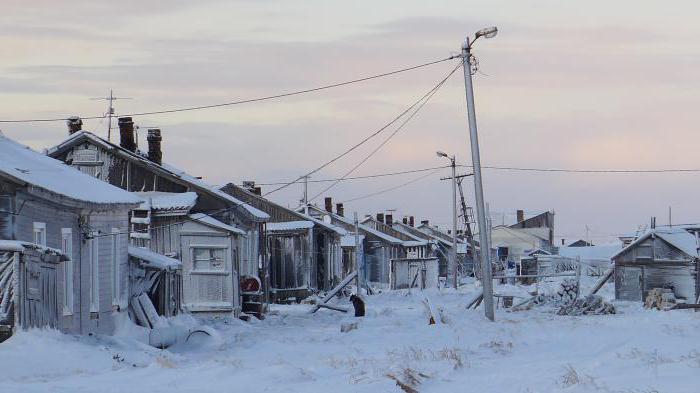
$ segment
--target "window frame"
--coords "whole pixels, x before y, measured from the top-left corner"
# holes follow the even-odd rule
[[[46,247],[47,245],[46,223],[42,222],[33,222],[33,242],[41,246]],[[37,239],[37,234],[41,235],[38,241]]]
[[[122,299],[120,273],[121,273],[120,264],[121,253],[120,246],[121,234],[119,228],[112,228],[111,233],[112,233],[111,240],[111,274],[112,298],[112,306],[121,306],[121,297]]]
[[[231,272],[229,268],[230,254],[230,247],[226,245],[195,244],[190,246],[190,252],[192,268],[191,274],[200,274],[223,275],[229,275]],[[212,269],[210,261],[210,267],[205,269],[197,269],[196,249],[205,249],[210,251],[217,250],[221,250],[223,254],[222,265],[222,269]]]
[[[88,245],[90,260],[90,300],[89,309],[90,313],[99,313],[100,309],[99,304],[100,301],[99,290],[99,232],[92,232],[91,236],[88,240]]]
[[[63,306],[63,315],[66,316],[72,315],[74,310],[74,262],[73,237],[72,228],[61,228],[61,252],[68,257],[68,260],[64,261],[63,265],[64,283]]]

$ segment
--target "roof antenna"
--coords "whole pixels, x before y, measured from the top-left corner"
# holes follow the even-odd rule
[[[108,141],[111,141],[111,132],[112,118],[115,113],[114,108],[113,102],[117,100],[128,100],[134,98],[126,97],[115,97],[111,88],[110,92],[108,97],[99,97],[89,98],[92,100],[104,100],[109,102],[108,110],[106,114],[108,118],[108,124],[107,137]]]

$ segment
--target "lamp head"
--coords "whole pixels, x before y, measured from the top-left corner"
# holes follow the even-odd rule
[[[480,30],[475,33],[475,38],[483,37],[489,39],[487,38],[492,38],[496,36],[498,32],[498,30],[496,26],[491,26],[493,27],[488,27]]]
[[[441,151],[437,151],[436,154],[439,157],[445,157],[449,158],[449,156],[445,153]]]

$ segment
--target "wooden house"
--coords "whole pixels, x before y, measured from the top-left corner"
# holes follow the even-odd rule
[[[429,225],[429,221],[424,221],[417,227],[412,227],[407,223],[394,224],[402,230],[409,231],[416,234],[423,234],[433,241],[434,252],[432,256],[438,258],[439,264],[439,271],[440,277],[447,277],[448,272],[449,260],[453,245],[453,237],[449,234],[442,231],[435,227]],[[457,252],[457,258],[463,272],[470,274],[473,272],[473,261],[469,253],[469,247],[463,240],[458,237]]]
[[[656,228],[643,234],[612,257],[614,263],[615,291],[616,300],[644,301],[649,291],[655,288],[663,288],[672,290],[676,298],[689,303],[696,303],[700,292],[698,276],[699,272],[698,235],[697,229],[672,228],[660,229]]]
[[[354,262],[352,270],[356,269],[359,254],[362,256],[366,269],[366,280],[370,282],[389,284],[391,259],[405,257],[406,251],[404,245],[405,241],[396,237],[387,234],[369,225],[359,224],[358,228],[361,239],[360,250],[355,250],[355,225],[354,220],[332,211],[332,201],[329,197],[325,199],[325,210],[313,205],[309,205],[305,207],[309,215],[320,220],[345,229],[349,233],[340,241],[344,256],[343,265],[347,266]],[[417,245],[409,242],[405,244]]]
[[[117,318],[126,317],[129,290],[128,269],[128,249],[129,211],[142,201],[135,195],[95,179],[57,160],[45,156],[0,135],[0,264],[0,323],[14,327],[45,326],[55,327],[65,332],[80,334],[96,333],[105,334],[113,333]]]
[[[329,290],[343,279],[341,237],[347,234],[346,230],[304,213],[288,209],[261,196],[252,183],[246,188],[230,183],[219,189],[269,214],[270,219],[265,228],[270,274],[271,295],[275,302],[293,298],[299,300],[319,290]]]
[[[182,261],[182,303],[186,309],[195,312],[232,313],[237,314],[245,304],[260,304],[267,290],[267,265],[263,224],[270,218],[267,214],[181,170],[162,162],[160,129],[148,130],[148,154],[137,149],[132,118],[119,118],[120,144],[117,145],[86,131],[75,131],[64,142],[48,150],[49,155],[101,180],[128,191],[144,193],[149,202],[132,211],[132,245],[146,247],[153,251]],[[254,277],[263,284],[260,291],[242,298],[239,280],[245,277]]]

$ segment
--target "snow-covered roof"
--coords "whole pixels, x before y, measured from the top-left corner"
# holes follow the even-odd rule
[[[132,193],[128,192],[92,177],[62,162],[39,153],[0,134],[0,175],[31,186],[81,202],[97,204],[113,204],[132,205],[140,203],[141,199]]]
[[[559,248],[559,255],[571,258],[579,258],[582,260],[601,260],[608,261],[614,255],[622,249],[622,246],[618,244],[613,244],[609,245],[586,246],[562,247]]]
[[[246,232],[240,229],[230,225],[224,223],[210,216],[203,213],[194,213],[187,216],[194,221],[203,223],[211,226],[217,228],[221,229],[242,235],[245,235]]]
[[[268,214],[235,198],[197,178],[173,166],[163,163],[159,165],[147,159],[144,155],[139,152],[131,152],[96,135],[83,130],[75,133],[58,145],[47,150],[47,154],[53,154],[68,148],[79,142],[81,138],[89,139],[90,141],[103,148],[114,152],[129,160],[138,161],[147,167],[157,168],[166,173],[187,183],[196,187],[200,190],[228,201],[248,212],[251,216],[258,220],[264,221],[270,218]]]
[[[303,230],[311,228],[315,225],[313,221],[289,221],[287,222],[283,222],[267,223],[266,226],[268,232],[292,231],[295,230]]]
[[[152,191],[147,192],[136,192],[144,201],[139,208],[146,209],[150,208],[152,211],[165,212],[182,212],[183,214],[189,211],[195,205],[197,198],[197,194],[194,192],[175,193]]]
[[[353,233],[349,233],[341,237],[341,247],[355,247],[356,243],[355,240],[355,234]],[[361,245],[364,239],[364,235],[359,235],[358,237]]]
[[[61,250],[44,246],[38,244],[25,241],[17,240],[0,240],[0,250],[4,251],[23,252],[27,249],[33,249],[43,253],[57,255],[62,257],[61,260],[67,260],[69,259]]]
[[[163,270],[174,270],[182,267],[181,261],[152,251],[142,247],[128,246],[128,252],[130,256],[137,258],[145,262],[148,266]]]
[[[661,229],[657,228],[649,231],[643,234],[630,244],[613,255],[611,259],[620,255],[653,235],[659,237],[689,256],[694,257],[698,257],[698,245],[696,237],[683,228],[667,228]]]

